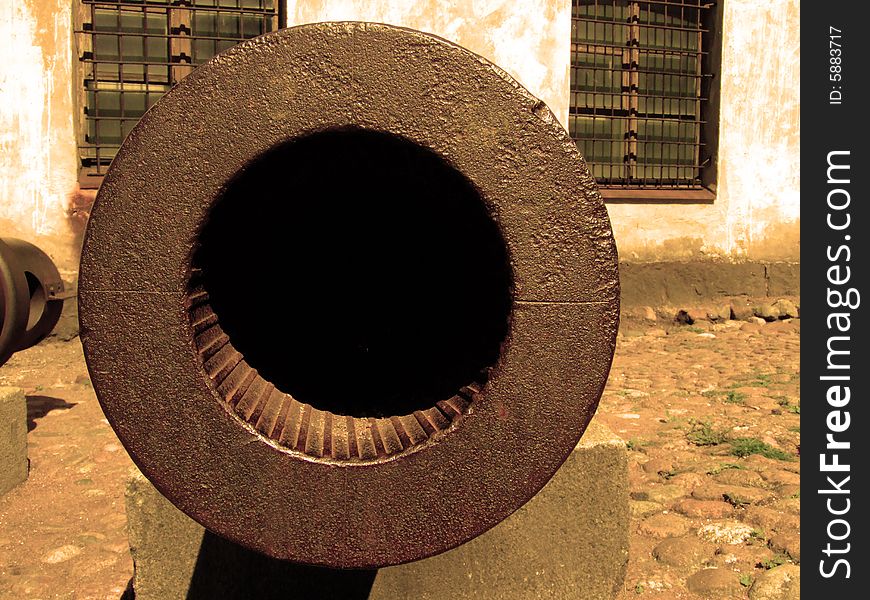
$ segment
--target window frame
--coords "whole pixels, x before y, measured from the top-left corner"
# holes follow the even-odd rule
[[[625,0],[625,8],[630,8],[631,16],[625,21],[600,21],[604,23],[623,26],[630,31],[623,48],[614,42],[611,48],[604,53],[618,57],[621,52],[623,59],[620,68],[610,72],[622,74],[621,96],[628,98],[635,115],[637,106],[635,99],[641,96],[637,91],[637,78],[631,74],[637,71],[639,53],[642,48],[639,44],[639,5],[661,5],[699,9],[701,17],[701,43],[699,49],[700,84],[696,98],[700,107],[693,122],[699,122],[698,145],[698,157],[691,167],[698,169],[697,185],[634,183],[627,181],[613,183],[602,177],[596,177],[602,196],[610,203],[713,203],[716,197],[718,166],[719,109],[723,0],[703,0],[694,6],[681,0]],[[599,46],[593,42],[576,41],[574,31],[579,22],[588,23],[596,21],[575,17],[574,10],[580,0],[572,0],[571,69],[582,68],[575,58],[579,52]],[[572,75],[569,103],[569,131],[575,141],[583,139],[573,132],[572,119],[582,113],[583,106],[575,102],[575,94],[589,93],[575,88]],[[627,127],[622,143],[626,146],[624,164],[629,167],[632,144],[638,144],[637,133]],[[593,6],[613,6],[619,0],[597,0]],[[613,117],[595,116],[595,119],[613,119]],[[583,146],[578,142],[578,149],[584,154]],[[590,166],[596,163],[589,159]]]
[[[143,111],[203,62],[223,50],[227,42],[239,43],[265,32],[274,31],[286,25],[286,8],[284,0],[252,0],[259,8],[244,6],[250,0],[198,0],[151,0],[77,0],[74,17],[75,49],[73,95],[76,120],[80,188],[95,189],[99,187],[113,157],[125,137],[124,131],[132,121],[133,127],[140,117],[125,114],[124,92],[145,92]],[[211,16],[216,20],[234,14],[239,16],[237,33],[227,35],[219,31],[211,35],[195,34],[197,15]],[[120,140],[118,144],[101,142],[96,136],[98,122],[119,121]],[[117,39],[117,62],[94,54],[98,35]],[[100,114],[99,92],[116,91],[118,100],[117,116]],[[142,61],[124,60],[122,48],[125,38],[143,46]],[[117,29],[101,29],[96,25],[99,11],[117,12]],[[143,30],[124,32],[121,16],[126,15],[143,15]],[[147,31],[146,15],[157,15],[162,23],[162,32]],[[149,55],[149,40],[158,39],[157,45],[165,45],[165,54],[161,51],[154,61]],[[194,45],[198,42],[213,43],[214,52],[205,49],[202,60],[194,61],[198,53]],[[142,77],[139,81],[123,72],[125,66],[141,65]],[[100,75],[98,69],[117,63],[117,76]],[[245,24],[249,18],[257,20],[257,29],[245,32]],[[156,70],[165,70],[166,77],[151,75],[152,66]],[[157,96],[153,101],[149,96],[152,92]]]

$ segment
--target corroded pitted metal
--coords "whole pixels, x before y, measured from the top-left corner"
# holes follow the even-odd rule
[[[85,239],[79,285],[81,336],[93,383],[108,418],[140,469],[173,504],[216,533],[274,557],[333,567],[376,567],[415,560],[447,550],[489,529],[525,503],[548,481],[574,447],[596,409],[613,356],[618,310],[616,253],[606,210],[577,148],[546,106],[486,59],[431,35],[381,24],[323,23],[282,30],[239,45],[196,70],[153,107],[128,137],[100,189]]]

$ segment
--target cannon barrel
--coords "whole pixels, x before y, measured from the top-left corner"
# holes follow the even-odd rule
[[[112,426],[140,469],[170,501],[211,531],[281,560],[343,568],[379,567],[423,558],[459,545],[492,527],[525,503],[546,483],[573,449],[595,411],[612,361],[618,316],[617,255],[606,210],[576,146],[545,105],[488,60],[435,36],[388,25],[346,22],[289,28],[242,43],[195,70],[148,111],[125,141],[103,182],[85,236],[79,284],[81,338],[96,393]]]
[[[10,358],[13,353],[36,345],[52,331],[60,318],[65,297],[63,281],[51,258],[35,245],[23,240],[12,238],[0,238],[0,367]]]

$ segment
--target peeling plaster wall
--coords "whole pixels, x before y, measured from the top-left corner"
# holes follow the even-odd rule
[[[77,186],[77,153],[75,132],[73,124],[72,69],[73,62],[71,0],[0,0],[0,235],[21,238],[37,243],[54,258],[60,268],[68,273],[77,268],[78,247],[67,218],[69,201]]]
[[[713,205],[650,205],[610,204],[609,209],[622,259],[639,261],[692,259],[707,257],[725,257],[734,259],[798,261],[800,245],[799,164],[800,143],[799,136],[799,0],[776,0],[768,2],[749,0],[725,0],[721,76],[719,163],[717,197]]]
[[[799,259],[800,179],[800,95],[800,21],[799,0],[782,0],[760,3],[749,0],[729,0],[725,5],[722,110],[720,122],[720,195],[729,203],[724,249],[731,254],[763,259]]]
[[[335,20],[371,21],[397,25],[432,33],[461,45],[487,58],[505,70],[546,103],[562,123],[567,123],[569,98],[571,9],[570,0],[413,0],[286,0],[288,26],[307,23]]]

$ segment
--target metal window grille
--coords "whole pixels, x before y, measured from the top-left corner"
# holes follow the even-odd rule
[[[704,135],[711,77],[709,56],[712,33],[712,3],[704,0],[572,0],[572,43],[569,130],[599,184],[605,187],[632,188],[698,189],[702,187],[702,169],[711,161]]]
[[[147,109],[174,85],[200,64],[222,51],[244,40],[275,30],[278,26],[278,0],[82,0],[80,29],[76,29],[84,86],[83,116],[81,126],[83,133],[80,154],[85,176],[102,176],[124,140]]]

